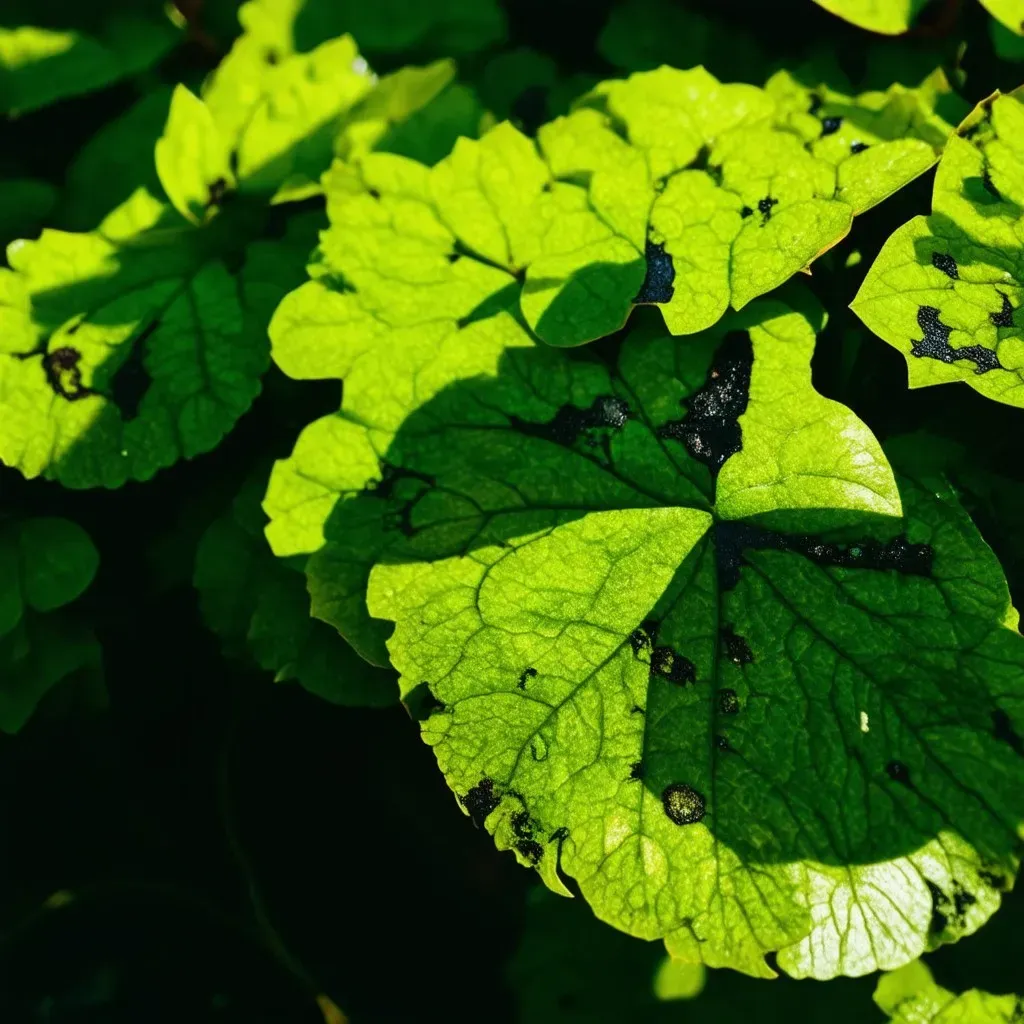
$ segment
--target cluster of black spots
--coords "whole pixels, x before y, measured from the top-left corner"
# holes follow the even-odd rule
[[[991,888],[1002,893],[1009,888],[1009,881],[1006,876],[991,869],[983,869],[978,872],[979,879]]]
[[[658,431],[659,437],[670,438],[681,442],[692,457],[708,466],[713,475],[717,475],[725,461],[742,448],[742,432],[738,421],[748,405],[753,352],[749,336],[746,332],[734,331],[728,333],[719,347],[704,386],[689,399],[687,414],[681,420],[665,423]]]
[[[639,656],[640,652],[651,647],[656,639],[660,625],[656,620],[648,619],[630,633],[627,639],[632,649],[634,656]]]
[[[903,762],[896,760],[891,760],[886,764],[885,769],[887,774],[892,781],[904,785],[912,787],[911,779],[909,769]]]
[[[534,839],[534,823],[527,811],[523,810],[513,815],[510,824],[516,839],[514,846],[517,851],[535,866],[543,858],[544,848]]]
[[[487,818],[500,804],[502,796],[495,792],[493,779],[484,776],[465,796],[460,798],[460,802],[467,811],[476,827],[482,828]]]
[[[94,393],[82,384],[82,374],[80,366],[81,353],[73,347],[65,346],[56,349],[46,355],[43,361],[43,367],[49,385],[56,394],[68,401],[76,401]]]
[[[665,252],[665,243],[656,243],[648,238],[645,249],[646,270],[644,281],[632,302],[637,303],[667,303],[673,298],[675,270],[671,256]]]
[[[725,688],[718,691],[718,709],[719,713],[729,715],[734,715],[739,713],[741,709],[740,703],[735,690],[729,688]]]
[[[782,533],[735,521],[722,521],[715,525],[716,557],[720,583],[723,590],[731,589],[738,583],[744,550],[778,550],[799,554],[818,565],[883,571],[892,570],[906,575],[931,576],[934,552],[929,544],[911,544],[903,535],[884,543],[871,540],[847,544],[826,542],[812,535]]]
[[[740,666],[752,663],[754,659],[753,654],[746,640],[734,632],[731,626],[724,626],[720,632],[720,639],[725,657],[736,665]]]
[[[758,211],[762,216],[761,226],[765,226],[771,218],[773,206],[778,205],[778,200],[769,196],[763,198],[758,201]]]
[[[850,148],[851,154],[856,155],[870,148],[868,144],[861,141],[856,141],[851,144]]]
[[[219,177],[209,185],[205,207],[208,209],[221,206],[226,198],[228,190],[228,183],[225,178]]]
[[[707,171],[710,166],[710,160],[711,152],[710,148],[707,144],[703,144],[692,161],[687,165],[687,169],[692,170],[702,170]]]
[[[685,783],[672,783],[662,791],[662,801],[665,812],[668,817],[674,824],[682,826],[699,822],[704,818],[706,811],[706,802],[704,797],[695,789]]]
[[[375,200],[380,199],[381,193],[375,188],[370,187],[367,191],[370,196]]]
[[[571,447],[584,432],[595,429],[606,428],[613,430],[621,429],[630,417],[629,403],[615,396],[598,396],[588,409],[584,409],[571,405],[562,406],[549,423],[535,423],[523,420],[515,416],[510,417],[510,426],[521,433]],[[590,438],[587,442],[594,446],[599,442]]]
[[[958,267],[954,258],[950,255],[938,252],[933,252],[931,258],[932,265],[953,280],[959,279]]]
[[[672,683],[682,686],[696,682],[696,668],[692,661],[682,656],[670,647],[666,645],[659,645],[653,649],[650,662],[650,674],[667,680]]]
[[[843,121],[842,116],[828,116],[821,119],[822,126],[821,137],[825,137],[836,133],[841,128]]]
[[[538,673],[536,669],[532,667],[527,667],[520,675],[517,684],[517,688],[525,690],[526,688],[527,680],[536,677]]]
[[[123,420],[127,422],[137,418],[141,401],[152,382],[144,364],[145,344],[159,326],[159,320],[155,320],[148,325],[134,341],[128,357],[116,371],[110,383],[110,397],[121,413]]]
[[[975,374],[982,374],[1002,367],[995,351],[980,345],[972,345],[955,348],[950,345],[951,328],[941,323],[938,309],[930,306],[921,306],[918,311],[917,322],[924,335],[922,339],[914,343],[910,353],[919,358],[931,358],[949,364],[959,361],[968,361],[975,363]]]
[[[633,782],[636,781],[642,781],[645,773],[642,761],[635,761],[630,766],[630,773],[627,781]]]
[[[1009,745],[1016,754],[1024,757],[1024,742],[1016,731],[1007,713],[999,708],[992,712],[992,719],[993,733],[996,739]]]
[[[1014,311],[1007,294],[998,292],[1001,298],[1002,308],[997,312],[990,313],[989,318],[992,325],[998,328],[1010,328],[1014,327],[1013,316]]]
[[[977,903],[976,897],[955,880],[952,884],[952,892],[949,896],[935,883],[928,879],[925,879],[932,901],[932,912],[929,928],[931,934],[936,935],[941,933],[951,926],[958,931],[965,927],[968,909]]]
[[[721,734],[716,734],[714,738],[714,743],[716,748],[719,752],[726,753],[735,752],[733,747],[730,744],[727,738]]]

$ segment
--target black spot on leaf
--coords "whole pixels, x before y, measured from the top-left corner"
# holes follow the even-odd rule
[[[870,148],[869,144],[859,141],[855,141],[850,145],[851,154],[856,155]]]
[[[740,210],[741,217],[747,218],[753,214],[753,209],[745,205]]]
[[[912,786],[909,769],[904,763],[897,760],[892,760],[886,764],[885,770],[891,780],[904,785]]]
[[[937,252],[933,252],[931,258],[932,265],[953,280],[957,280],[959,277],[958,268],[955,259],[951,256],[947,254]]]
[[[658,431],[659,436],[680,441],[692,457],[708,466],[714,476],[730,456],[741,450],[743,438],[738,418],[745,412],[748,403],[753,351],[747,332],[734,331],[726,335],[717,352],[705,383],[689,400],[687,414],[680,420],[664,424]]]
[[[835,133],[841,128],[843,120],[842,116],[829,116],[822,119],[822,129],[821,136],[824,137]]]
[[[650,673],[682,686],[694,683],[696,679],[696,671],[693,662],[678,654],[670,646],[656,646],[652,652],[650,664]]]
[[[672,783],[662,791],[662,802],[666,814],[673,823],[681,826],[699,822],[704,818],[706,811],[706,803],[704,797],[692,787],[683,783]]]
[[[544,849],[539,843],[532,839],[520,839],[515,844],[515,849],[535,866],[542,858],[544,853]]]
[[[205,204],[207,209],[222,205],[227,195],[228,184],[225,178],[218,178],[209,185],[207,199]]]
[[[762,227],[771,219],[773,207],[778,204],[778,200],[769,196],[758,201],[758,211],[762,216]]]
[[[992,712],[992,719],[993,733],[996,739],[1008,744],[1016,754],[1024,756],[1024,742],[1016,731],[1007,713],[1000,708]]]
[[[373,188],[369,188],[367,191],[370,196],[375,200],[380,198],[381,194],[377,189]]]
[[[1009,881],[1006,876],[990,868],[979,870],[978,876],[984,883],[993,889],[1000,892],[1008,890],[1009,885]]]
[[[527,667],[521,674],[518,680],[517,685],[519,689],[526,689],[527,680],[536,677],[538,673],[536,669],[532,667]]]
[[[276,50],[272,48],[265,50],[264,59],[267,64],[273,66],[279,63],[280,58]]]
[[[914,343],[911,354],[919,358],[931,358],[949,364],[959,361],[969,361],[975,363],[975,373],[980,374],[1002,367],[994,350],[978,345],[972,345],[955,348],[950,345],[951,328],[941,323],[938,308],[922,305],[918,311],[917,318],[918,324],[924,334],[922,339]]]
[[[502,797],[494,791],[494,780],[485,777],[463,797],[459,799],[477,827],[482,828],[487,818],[500,804]]]
[[[634,655],[639,655],[640,652],[650,646],[651,642],[650,637],[641,626],[631,632],[627,638]]]
[[[929,927],[930,934],[936,935],[945,931],[949,923],[949,916],[947,912],[951,902],[941,888],[929,879],[925,879],[932,900],[932,912]]]
[[[665,252],[664,243],[654,243],[648,238],[645,251],[646,267],[645,278],[641,287],[634,299],[633,303],[667,303],[673,298],[675,271],[671,256]]]
[[[83,385],[80,366],[81,354],[77,349],[66,346],[53,350],[44,357],[43,365],[48,383],[56,394],[69,401],[77,401],[95,392]]]
[[[569,837],[569,829],[565,826],[560,826],[553,831],[548,841],[549,843],[556,842],[562,842]]]
[[[641,781],[644,777],[644,769],[642,761],[635,761],[630,766],[630,773],[627,781]]]
[[[1009,299],[1005,293],[999,292],[1001,298],[1002,308],[997,312],[990,313],[989,316],[990,321],[994,326],[1004,328],[1010,328],[1014,326],[1013,315],[1014,311]]]
[[[732,748],[727,738],[724,735],[718,734],[714,738],[715,747],[720,752],[727,753],[734,752],[734,748]]]
[[[571,405],[562,406],[549,423],[533,423],[512,415],[510,421],[513,428],[526,435],[540,438],[567,446],[573,445],[583,432],[603,428],[614,430],[621,429],[629,418],[630,412],[628,404],[620,398],[613,396],[598,396],[587,410]]]
[[[510,824],[513,832],[518,838],[533,838],[533,825],[529,814],[525,810],[518,812],[512,816]]]
[[[977,903],[977,898],[971,893],[963,888],[959,883],[954,881],[953,886],[953,905],[958,925],[962,926],[966,924],[966,918],[967,912],[971,907]]]
[[[733,715],[739,713],[740,709],[740,704],[735,690],[726,688],[718,691],[718,711],[723,714]]]
[[[730,626],[724,626],[720,633],[720,637],[725,656],[736,665],[740,666],[752,663],[754,659],[753,654],[746,640],[734,632]]]
[[[811,93],[808,109],[809,114],[816,116],[823,104],[823,97],[817,93]]]

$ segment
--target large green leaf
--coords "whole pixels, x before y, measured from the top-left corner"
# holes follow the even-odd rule
[[[859,27],[880,33],[892,35],[899,34],[907,31],[920,11],[927,5],[928,0],[815,0],[820,6]]]
[[[994,96],[981,105],[949,141],[935,177],[931,216],[918,216],[899,228],[884,245],[851,306],[868,327],[906,356],[911,388],[962,380],[987,397],[1016,406],[1024,406],[1024,342],[1017,312],[1023,298],[1024,176],[1021,171],[1024,154],[1024,104],[1016,95]]]
[[[875,1002],[894,1024],[1016,1024],[1024,1015],[1024,1001],[1014,995],[994,995],[975,989],[956,995],[935,983],[928,968],[921,962],[916,962],[880,979],[875,992]]]
[[[1024,34],[1024,0],[979,0],[984,8],[1003,25],[1017,35]]]
[[[45,694],[60,682],[83,668],[99,669],[100,649],[92,633],[57,611],[76,600],[91,583],[98,567],[98,555],[88,535],[73,522],[56,518],[37,518],[0,523],[0,731],[13,734],[21,729]]]
[[[227,655],[249,659],[274,675],[275,682],[296,681],[318,696],[340,705],[383,706],[397,702],[398,694],[394,674],[369,666],[333,629],[309,616],[309,599],[302,567],[274,557],[263,534],[265,519],[259,508],[266,481],[266,472],[256,474],[245,483],[231,509],[211,524],[202,537],[196,555],[194,579],[205,621],[221,638]]]
[[[994,911],[1012,873],[1021,812],[1021,667],[1024,655],[999,567],[941,480],[896,482],[872,434],[850,411],[814,393],[807,364],[820,314],[762,301],[698,338],[675,341],[649,323],[628,336],[615,367],[537,346],[508,313],[391,331],[384,347],[360,323],[356,295],[305,292],[310,304],[283,333],[290,355],[347,380],[342,411],[307,428],[290,459],[277,465],[265,504],[276,554],[312,553],[307,567],[315,614],[330,621],[366,655],[382,661],[384,642],[448,781],[469,813],[558,891],[571,875],[599,917],[638,937],[663,937],[676,957],[770,976],[766,952],[793,975],[823,977],[897,967],[931,946],[974,930]],[[406,188],[405,218],[428,240],[432,229]],[[465,283],[445,278],[445,295],[461,295]]]
[[[0,14],[0,113],[22,114],[66,97],[100,89],[122,78],[144,70],[164,55],[179,40],[179,33],[156,2],[136,2],[130,5],[107,3],[85,5],[59,0],[8,0]]]
[[[803,269],[847,232],[852,218],[931,166],[949,127],[930,109],[935,87],[848,98],[829,92],[814,93],[779,75],[765,91],[746,85],[721,85],[701,68],[686,72],[664,68],[599,86],[578,111],[541,127],[536,144],[504,122],[477,140],[459,139],[450,155],[429,171],[413,162],[355,155],[325,179],[332,227],[322,242],[322,288],[355,295],[348,303],[395,327],[491,312],[482,300],[501,294],[500,307],[517,303],[531,330],[549,345],[573,346],[611,334],[623,326],[635,304],[658,304],[672,333],[693,333],[714,324],[730,306],[740,308]]]

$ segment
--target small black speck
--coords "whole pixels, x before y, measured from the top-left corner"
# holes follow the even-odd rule
[[[752,215],[753,211],[749,206],[744,205],[740,211],[741,217],[746,218]]]
[[[886,766],[886,772],[893,781],[908,786],[912,785],[908,767],[903,763],[896,760],[891,760]]]
[[[731,689],[722,689],[718,691],[718,711],[723,714],[734,715],[740,712],[740,704],[736,692]]]
[[[538,673],[536,669],[532,667],[527,667],[521,674],[518,680],[517,685],[519,689],[526,689],[527,680],[536,677]]]
[[[730,626],[726,626],[721,631],[720,635],[725,656],[736,665],[740,666],[752,663],[754,659],[753,654],[746,640],[742,637],[736,634]]]
[[[461,258],[461,254],[457,252],[452,252],[447,255],[447,259],[450,264],[454,264]]]
[[[822,130],[821,135],[824,137],[836,133],[842,125],[843,118],[839,116],[829,116],[822,119]]]
[[[378,190],[373,188],[368,189],[368,193],[371,197],[375,199],[379,199],[381,194]]]
[[[931,258],[932,265],[953,280],[959,279],[958,267],[954,258],[947,254],[937,252],[933,252]]]
[[[734,752],[734,748],[732,748],[727,738],[724,735],[718,734],[714,738],[715,747],[719,751],[725,753]]]
[[[706,803],[704,797],[692,787],[683,783],[672,783],[663,790],[662,797],[663,806],[666,814],[673,823],[681,826],[699,822],[704,818],[706,811]]]
[[[771,218],[773,207],[777,205],[779,201],[769,196],[758,201],[758,211],[762,216],[762,226],[766,224]]]
[[[630,766],[630,772],[628,781],[641,781],[644,777],[644,769],[642,761],[635,761]]]
[[[278,64],[280,59],[276,50],[271,48],[265,51],[264,58],[266,63],[273,66]]]
[[[477,828],[482,828],[487,818],[500,804],[502,797],[494,791],[494,780],[485,777],[464,796],[461,801]]]
[[[997,312],[990,313],[989,316],[990,321],[994,326],[1004,328],[1012,328],[1014,325],[1013,316],[1014,310],[1006,294],[999,292],[1001,298],[1002,308]]]
[[[855,155],[865,151],[871,147],[867,144],[860,141],[856,141],[851,144],[851,154]]]

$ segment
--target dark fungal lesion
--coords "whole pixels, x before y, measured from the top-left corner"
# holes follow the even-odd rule
[[[1014,325],[1014,309],[1008,297],[1005,293],[997,290],[1001,300],[1001,309],[997,312],[993,312],[989,313],[989,319],[993,326],[1000,328],[1012,328]]]
[[[582,409],[573,405],[562,406],[548,423],[537,423],[524,420],[514,415],[509,418],[512,428],[525,435],[539,438],[570,447],[583,435],[587,437],[587,443],[594,447],[600,442],[588,432],[603,429],[614,431],[620,430],[629,419],[631,411],[627,401],[613,395],[605,395],[596,397],[588,408]]]
[[[962,931],[967,925],[967,917],[970,910],[977,902],[977,897],[955,880],[951,881],[949,894],[937,884],[926,877],[925,881],[932,901],[932,913],[928,931],[935,936],[949,930]]]
[[[907,765],[901,761],[893,759],[889,761],[885,767],[886,774],[894,782],[911,787],[912,783],[909,769]]]
[[[757,209],[762,216],[761,226],[765,226],[771,218],[774,205],[778,205],[779,200],[770,196],[766,196],[758,201]]]
[[[92,389],[85,386],[82,381],[82,371],[80,364],[82,357],[81,352],[70,346],[62,346],[47,353],[43,359],[43,367],[48,384],[57,395],[68,401],[77,401],[95,393]]]
[[[841,127],[843,122],[842,116],[827,116],[821,119],[822,126],[821,137],[825,137],[837,133]]]
[[[933,252],[931,256],[931,265],[953,280],[959,280],[958,266],[954,258],[949,254],[938,252]]]
[[[640,760],[633,762],[630,766],[630,772],[627,781],[632,782],[643,781],[645,773],[643,762]]]
[[[653,649],[650,662],[650,675],[659,677],[677,685],[682,686],[695,683],[696,679],[696,669],[694,663],[667,645],[659,645]]]
[[[688,784],[676,782],[666,786],[662,793],[662,799],[663,807],[668,818],[675,824],[681,826],[697,823],[704,818],[706,811],[706,801],[702,794]]]
[[[460,798],[461,803],[468,813],[477,828],[482,828],[487,818],[501,803],[502,795],[495,790],[494,780],[488,777],[483,777],[466,795]]]
[[[813,535],[783,533],[736,521],[722,521],[715,525],[715,548],[720,584],[723,590],[729,590],[738,583],[744,550],[777,550],[797,554],[821,566],[896,572],[927,577],[931,575],[934,551],[930,545],[910,543],[903,534],[885,542],[869,540],[843,544],[825,541]]]
[[[672,258],[665,250],[665,243],[657,243],[648,238],[645,249],[646,272],[644,280],[633,302],[639,304],[667,303],[672,299],[674,292],[675,267]]]
[[[536,669],[532,667],[527,667],[519,676],[517,683],[517,688],[525,690],[529,679],[536,677],[538,673]]]
[[[982,374],[995,369],[1003,369],[995,351],[980,345],[971,345],[954,348],[950,343],[952,328],[942,323],[939,318],[940,312],[935,306],[921,306],[918,311],[917,318],[918,325],[923,333],[923,337],[913,343],[911,354],[919,358],[930,358],[949,364],[961,361],[974,362],[976,374]]]
[[[723,653],[726,658],[739,667],[754,662],[753,652],[746,640],[735,632],[731,626],[727,625],[720,630],[720,639]]]
[[[748,332],[734,331],[727,333],[716,353],[704,385],[688,399],[686,415],[681,420],[667,422],[657,430],[658,436],[681,442],[691,456],[709,467],[713,475],[717,475],[727,459],[742,449],[742,433],[739,420],[748,405],[753,352]]]
[[[524,809],[515,813],[510,820],[510,826],[515,837],[514,848],[533,865],[537,865],[544,855],[544,850],[540,843],[535,840],[535,823],[528,812]]]
[[[723,688],[718,691],[717,698],[717,706],[719,714],[732,715],[739,714],[741,706],[735,690],[728,688]]]
[[[869,144],[859,141],[854,141],[850,146],[851,155],[856,155],[865,151],[870,148]]]

